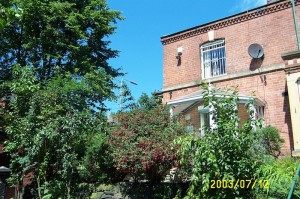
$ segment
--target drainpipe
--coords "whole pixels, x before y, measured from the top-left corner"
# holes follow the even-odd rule
[[[298,46],[298,50],[300,50],[300,45],[299,36],[298,25],[296,13],[294,0],[291,0],[293,13],[294,24],[295,28],[296,35]]]

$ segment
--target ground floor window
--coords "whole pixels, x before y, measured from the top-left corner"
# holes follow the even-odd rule
[[[208,107],[200,106],[199,105],[198,109],[200,113],[200,130],[201,136],[205,135],[205,128],[210,127],[212,123],[212,120],[209,113],[209,109]]]
[[[190,133],[194,133],[194,129],[193,125],[189,125],[185,127],[186,131],[188,132],[186,133],[192,134]]]

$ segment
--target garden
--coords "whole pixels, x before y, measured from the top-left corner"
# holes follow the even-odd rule
[[[123,109],[113,115],[113,122],[109,122],[106,115],[109,109],[104,102],[119,100],[114,90],[121,88],[115,82],[115,78],[125,76],[121,69],[111,67],[108,60],[117,56],[119,52],[110,48],[108,37],[115,32],[117,20],[124,20],[119,11],[110,10],[105,0],[67,1],[43,0],[10,0],[0,3],[0,94],[2,102],[0,120],[4,130],[0,138],[5,138],[4,151],[11,156],[10,164],[11,174],[7,182],[15,188],[15,198],[61,199],[86,198],[152,198],[163,199],[238,198],[287,198],[300,159],[281,155],[282,140],[278,129],[270,126],[263,126],[263,121],[251,117],[240,126],[237,105],[239,101],[237,89],[229,90],[231,94],[223,97],[216,97],[217,89],[209,89],[207,84],[202,84],[204,104],[209,109],[215,124],[213,128],[206,127],[205,136],[199,137],[194,134],[188,134],[181,115],[170,115],[169,107],[163,105],[159,96],[143,94],[137,102],[133,101],[129,91],[125,84],[123,90]],[[299,175],[293,194],[293,198],[300,198]],[[253,115],[254,102],[250,101],[246,105],[249,115]]]

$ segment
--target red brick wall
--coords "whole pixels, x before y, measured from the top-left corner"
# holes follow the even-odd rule
[[[240,121],[239,126],[242,127],[242,125],[243,125],[245,121],[249,119],[249,113],[247,111],[245,104],[239,104],[238,107],[238,115],[240,119]]]
[[[263,46],[265,55],[263,62],[263,67],[265,68],[278,63],[283,63],[281,56],[282,53],[288,51],[297,50],[297,46],[293,22],[292,10],[290,8],[273,13],[229,26],[215,30],[215,38],[225,38],[226,50],[226,58],[227,74],[231,74],[240,71],[249,70],[251,58],[248,54],[248,48],[250,44],[257,43]],[[175,42],[163,45],[163,62],[164,68],[163,83],[163,87],[167,87],[194,81],[199,81],[201,78],[201,73],[200,46],[203,43],[208,41],[208,34],[206,33]],[[182,47],[183,49],[181,57],[182,62],[180,66],[177,66],[177,61],[176,56],[178,47]],[[298,18],[300,18],[300,6],[297,6],[297,10]]]
[[[215,39],[224,38],[226,46],[226,60],[227,74],[235,74],[242,71],[247,71],[251,73],[250,67],[252,59],[248,54],[248,48],[250,44],[257,43],[263,46],[264,52],[264,58],[260,70],[263,71],[268,68],[273,67],[279,64],[285,64],[280,54],[290,51],[297,50],[297,45],[293,22],[292,8],[289,8],[232,25],[221,28],[215,30]],[[213,84],[217,87],[239,86],[239,93],[246,95],[251,95],[254,91],[257,97],[266,103],[265,108],[265,125],[270,124],[281,131],[281,137],[285,139],[283,150],[285,153],[289,153],[293,144],[288,98],[282,94],[287,91],[286,84],[286,75],[283,70],[274,71],[264,74],[267,82],[262,82],[260,75],[254,74],[247,77],[237,78],[229,80],[224,80]],[[208,34],[204,33],[195,36],[164,44],[163,49],[163,62],[164,66],[163,87],[166,88],[191,82],[201,82],[201,68],[200,45],[208,41]],[[183,96],[193,92],[199,89],[198,87],[192,87],[188,88],[175,90],[163,94],[163,102]],[[177,67],[177,61],[176,56],[178,46],[183,48],[181,59],[181,65]],[[298,18],[300,18],[300,6],[297,6],[297,10]]]

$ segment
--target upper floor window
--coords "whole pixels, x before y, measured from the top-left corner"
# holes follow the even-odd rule
[[[212,42],[206,43],[201,46],[201,50],[202,70],[202,79],[218,76],[226,74],[226,61],[225,44],[225,40],[217,40]]]

